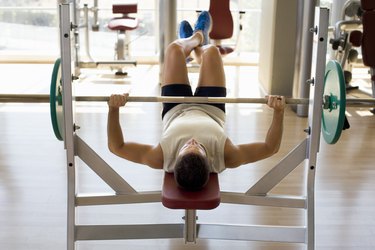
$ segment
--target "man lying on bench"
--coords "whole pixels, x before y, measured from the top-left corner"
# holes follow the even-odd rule
[[[220,173],[226,168],[234,168],[238,166],[266,158],[278,152],[282,138],[285,98],[281,96],[267,96],[267,105],[274,110],[273,119],[264,142],[257,142],[238,145],[234,145],[224,132],[225,114],[225,104],[192,104],[164,103],[162,115],[163,123],[163,130],[160,143],[156,146],[124,141],[121,126],[119,120],[119,108],[126,105],[128,94],[112,95],[108,103],[109,107],[108,118],[108,144],[110,151],[121,157],[134,162],[144,164],[157,169],[163,169],[169,173],[174,173],[174,178],[178,186],[186,190],[194,191],[202,189],[208,182],[210,173]],[[211,16],[205,11],[200,14],[193,30],[188,21],[182,21],[179,30],[180,38],[170,44],[166,51],[162,87],[162,95],[169,96],[193,96],[192,90],[189,82],[186,64],[186,60],[193,50],[200,67],[200,74],[197,88],[195,91],[194,96],[226,97],[225,75],[221,55],[216,47],[208,44],[208,35],[211,25]]]

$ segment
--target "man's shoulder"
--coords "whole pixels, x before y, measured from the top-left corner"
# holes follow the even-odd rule
[[[227,168],[233,168],[238,167],[238,162],[237,164],[238,156],[238,146],[234,144],[233,143],[228,137],[225,142],[224,149],[224,156],[225,164]]]
[[[163,169],[163,164],[164,160],[163,153],[160,143],[153,147],[146,153],[145,158],[146,164],[153,168],[158,169]]]

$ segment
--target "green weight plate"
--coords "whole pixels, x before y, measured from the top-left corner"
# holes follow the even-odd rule
[[[328,144],[335,144],[339,139],[344,126],[346,105],[346,97],[345,80],[344,76],[343,71],[340,64],[336,60],[332,60],[327,63],[326,67],[324,83],[324,91],[323,96],[328,96],[329,104],[327,108],[322,110],[322,130],[323,136],[325,140]]]
[[[61,74],[61,66],[60,68],[61,60],[59,59],[58,58],[55,62],[53,69],[50,87],[50,111],[51,121],[53,129],[55,135],[58,140],[63,140],[64,136],[63,131],[63,116],[62,97]]]

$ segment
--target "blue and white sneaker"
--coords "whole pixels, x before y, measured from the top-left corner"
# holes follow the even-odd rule
[[[201,45],[205,45],[209,43],[209,32],[211,31],[212,25],[212,20],[211,16],[208,11],[202,11],[198,17],[197,21],[194,28],[194,33],[198,31],[202,31],[204,38],[204,39]]]
[[[189,22],[185,20],[182,20],[179,26],[179,38],[188,38],[192,36],[193,34],[193,29]],[[186,63],[190,63],[194,59],[191,57],[189,55],[186,59]]]
[[[179,26],[179,38],[187,38],[192,36],[193,34],[193,30],[189,22],[185,20],[181,21],[181,22]]]

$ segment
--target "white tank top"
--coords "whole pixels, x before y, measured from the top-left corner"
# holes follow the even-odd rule
[[[227,137],[224,132],[225,114],[222,110],[213,106],[204,104],[180,104],[167,112],[163,119],[163,131],[160,143],[163,153],[164,160],[163,167],[166,172],[173,172],[178,153],[181,147],[189,140],[193,138],[205,147],[211,168],[211,172],[218,173],[222,172],[225,168],[224,153],[224,148]]]

